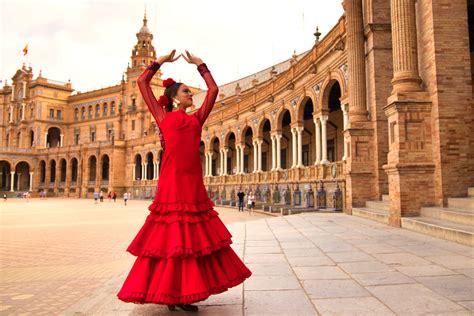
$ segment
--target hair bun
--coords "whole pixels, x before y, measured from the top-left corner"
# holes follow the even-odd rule
[[[175,81],[171,78],[169,78],[163,81],[163,85],[166,89],[167,88],[171,86],[177,82]]]

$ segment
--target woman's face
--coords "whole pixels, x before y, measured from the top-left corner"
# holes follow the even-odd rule
[[[192,98],[193,94],[187,85],[183,84],[181,84],[179,88],[175,97],[179,102],[181,107],[185,108],[190,107],[193,103],[193,102]]]

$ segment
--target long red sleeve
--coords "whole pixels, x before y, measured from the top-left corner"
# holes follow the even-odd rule
[[[205,81],[208,90],[204,101],[200,108],[194,113],[198,119],[201,125],[202,126],[210,113],[215,103],[219,89],[205,63],[198,66],[198,70]]]
[[[153,62],[150,66],[148,66],[145,70],[139,77],[137,81],[139,89],[142,95],[144,100],[147,105],[157,124],[159,125],[166,115],[166,109],[159,105],[156,99],[150,86],[150,81],[161,65],[157,62]]]

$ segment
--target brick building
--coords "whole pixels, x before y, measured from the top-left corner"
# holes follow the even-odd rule
[[[399,227],[417,227],[430,234],[444,234],[446,238],[471,244],[474,207],[474,117],[473,102],[474,0],[344,0],[344,14],[324,38],[317,32],[314,46],[307,51],[262,71],[221,86],[219,98],[203,129],[201,146],[203,174],[209,194],[217,203],[234,203],[237,189],[255,190],[259,206],[264,209],[288,213],[316,209],[342,209],[345,213],[368,217]],[[22,67],[0,91],[0,190],[10,192],[47,190],[50,195],[87,197],[95,190],[131,191],[135,197],[153,198],[159,176],[160,143],[153,121],[139,93],[135,79],[156,56],[145,18],[132,53],[130,66],[120,84],[105,89],[73,94],[71,83],[59,83],[39,76],[33,79],[32,68]],[[163,92],[159,74],[152,82],[156,96]],[[195,103],[199,106],[204,94],[196,89]],[[436,229],[452,227],[452,235]]]

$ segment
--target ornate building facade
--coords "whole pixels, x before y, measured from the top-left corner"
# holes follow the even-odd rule
[[[344,14],[322,39],[317,31],[314,46],[304,53],[257,73],[220,87],[220,95],[203,129],[201,148],[203,174],[210,196],[218,203],[233,203],[238,189],[254,190],[262,209],[290,213],[298,210],[326,208],[378,219],[399,228],[405,218],[422,215],[423,207],[449,207],[452,200],[473,194],[474,179],[473,46],[474,5],[472,0],[344,0]],[[145,24],[137,35],[138,42],[132,53],[132,65],[127,70],[127,79],[112,87],[72,96],[71,84],[59,84],[40,76],[33,81],[31,69],[22,67],[13,78],[13,85],[0,89],[2,154],[0,165],[2,190],[47,190],[58,195],[83,197],[98,189],[127,191],[144,198],[153,198],[159,176],[160,141],[135,83],[137,76],[155,56],[151,34]],[[370,214],[366,208],[370,202],[379,204],[382,212]],[[157,95],[162,93],[161,80],[158,75],[153,84]],[[195,103],[199,106],[205,92],[196,92]]]

